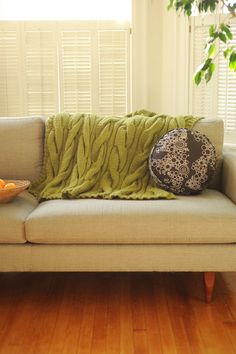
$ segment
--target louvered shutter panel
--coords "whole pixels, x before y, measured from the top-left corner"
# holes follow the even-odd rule
[[[30,23],[25,25],[24,34],[24,44],[23,51],[25,58],[25,108],[26,114],[30,115],[45,114],[47,116],[59,111],[58,98],[58,68],[57,51],[56,34],[53,24],[51,29],[49,25],[39,25]]]
[[[199,116],[208,117],[214,117],[214,106],[213,102],[214,88],[214,81],[213,79],[208,83],[206,85],[205,81],[202,81],[201,86],[196,87],[196,85],[191,81],[192,89],[192,114]],[[202,63],[204,59],[205,41],[208,36],[208,27],[197,23],[195,18],[195,25],[193,38],[192,49],[192,63],[191,80],[192,78],[194,73],[197,67]]]
[[[61,105],[63,110],[71,112],[87,112],[101,114],[114,114],[119,115],[129,112],[129,62],[130,58],[129,51],[129,23],[119,24],[112,22],[91,22],[66,24],[61,24],[59,32],[60,41],[59,48],[61,82]]]
[[[1,100],[0,115],[10,116],[15,115],[44,115],[48,116],[59,111],[110,114],[120,115],[126,113],[130,110],[129,104],[130,100],[130,83],[129,79],[130,71],[130,56],[129,49],[130,33],[129,22],[121,23],[114,21],[68,21],[62,22],[42,21],[36,22],[26,21],[22,22],[11,23],[11,29],[5,22],[0,22],[0,44],[1,48],[0,63],[0,80]]]
[[[20,54],[19,43],[20,39],[20,35],[19,26],[9,24],[4,22],[0,26],[0,116],[16,116],[22,114],[22,107],[21,86],[20,88],[21,81]]]
[[[197,87],[191,83],[190,89],[192,90],[190,109],[191,114],[222,119],[224,121],[225,129],[225,142],[236,142],[236,73],[229,70],[228,65],[221,52],[216,59],[216,70],[211,81],[206,85],[204,81]],[[223,21],[223,14],[220,18],[217,14],[214,18],[205,16],[205,22],[201,22],[200,18],[197,17],[192,20],[192,51],[191,49],[192,62],[191,66],[193,70],[204,60],[204,49],[205,41],[208,36],[209,25],[215,21]],[[234,36],[232,44],[236,45],[236,22],[233,18],[231,25],[231,30]],[[221,41],[219,49],[220,51],[225,47]]]
[[[227,133],[233,133],[236,137],[236,73],[229,70],[226,61],[222,54],[219,59],[218,85],[218,117],[224,120],[225,125],[225,129]],[[231,25],[231,30],[233,34],[234,38],[231,44],[236,46],[236,23]]]
[[[128,55],[129,51],[128,46],[129,38],[129,31],[124,29],[125,30],[104,30],[98,32],[98,51],[99,73],[99,114],[114,114],[121,115],[127,113],[128,103]]]
[[[88,30],[77,30],[72,31],[60,31],[60,62],[61,84],[61,106],[63,111],[74,112],[83,112],[88,113],[92,112],[92,32]]]

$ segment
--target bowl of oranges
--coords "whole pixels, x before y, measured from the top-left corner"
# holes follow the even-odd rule
[[[0,179],[0,203],[7,203],[9,202],[16,197],[16,196],[29,187],[30,183],[30,181],[24,180],[6,180]]]

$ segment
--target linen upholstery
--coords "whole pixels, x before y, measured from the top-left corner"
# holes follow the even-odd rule
[[[224,133],[224,128],[223,121],[221,120],[210,118],[205,118],[197,122],[193,128],[193,130],[196,130],[205,135],[209,138],[211,142],[214,146],[216,150],[216,155],[218,159],[223,157],[222,156],[223,145]]]
[[[0,165],[0,178],[11,179],[22,179],[33,180],[38,178],[42,166],[43,148],[44,125],[45,127],[44,119],[39,117],[21,117],[16,118],[0,118],[0,140],[1,144]]]
[[[223,150],[224,129],[224,125],[222,120],[210,118],[206,118],[197,122],[193,129],[198,131],[207,136],[215,148],[216,152],[216,157],[217,161],[216,166],[216,172],[208,187],[211,188],[216,189],[220,189],[221,181],[221,173],[223,154],[222,156]]]
[[[136,201],[114,200],[55,200],[42,202],[29,216],[26,222],[26,230],[27,240],[33,243],[64,244],[153,244],[164,243],[168,244],[199,243],[219,243],[236,242],[236,209],[234,204],[220,192],[213,190],[204,190],[201,195],[189,196],[179,196],[176,200]]]
[[[0,272],[15,272],[19,271],[22,272],[26,272],[31,270],[32,257],[31,256],[31,249],[30,244],[1,244],[0,242]]]
[[[22,223],[15,222],[8,235],[8,244],[0,243],[0,272],[31,271],[189,271],[236,271],[236,244],[232,243],[206,244],[188,244],[192,232],[196,234],[194,229],[196,222],[190,229],[191,223],[188,217],[184,218],[180,211],[175,216],[176,224],[171,221],[172,214],[164,213],[164,204],[168,208],[169,203],[179,203],[179,198],[174,201],[152,201],[147,203],[162,205],[162,214],[166,222],[171,224],[170,228],[178,235],[180,226],[183,230],[187,224],[189,233],[185,244],[83,244],[58,244],[39,244],[27,242],[23,244],[9,244],[10,240],[14,239],[15,225],[22,227]],[[235,204],[228,199],[230,198],[236,203],[235,180],[235,155],[226,153],[226,158],[223,168],[223,179],[222,190],[230,197],[228,198],[216,191],[206,191],[202,193],[201,214],[197,217],[200,229],[202,221],[205,226],[201,237],[210,237],[208,227],[217,229],[216,238],[211,240],[218,242],[219,237],[227,243],[230,230],[232,237],[232,214],[235,220]],[[220,155],[221,137],[223,133],[223,122],[211,120],[208,124],[205,119],[196,124],[195,129],[205,134],[210,138]],[[86,217],[90,208],[91,216],[90,221],[93,216],[94,210],[98,214],[96,204],[84,204],[84,214],[79,215],[79,220]],[[193,214],[197,207],[200,214],[197,196],[192,197],[181,197],[182,210],[184,198],[195,198],[186,205],[193,207]],[[8,213],[2,213],[3,208],[17,209],[13,204],[20,201],[15,200],[12,204],[0,206],[0,221],[4,220]],[[135,206],[136,219],[145,212],[146,205],[142,203],[142,212]],[[131,217],[126,231],[135,227],[132,223],[133,217]],[[9,147],[13,147],[14,141],[9,141],[10,134],[6,140]],[[66,227],[66,238],[70,233],[71,225]],[[5,168],[9,167],[0,156],[0,174],[2,160],[5,164]],[[93,232],[94,237],[98,225],[94,223]],[[72,214],[72,220],[76,219],[77,209]],[[34,231],[36,220],[30,226],[31,231]],[[6,234],[2,232],[2,224],[0,231],[6,241]],[[11,164],[12,170],[8,169],[11,175],[15,165]],[[134,206],[134,201],[126,201],[127,207],[131,202]],[[27,225],[32,216],[26,213],[28,217]],[[6,138],[0,132],[1,141]],[[108,225],[113,231],[112,225],[110,221]],[[75,228],[80,229],[78,221]],[[117,201],[103,201],[104,202],[114,203]],[[51,216],[45,220],[48,224]],[[83,231],[85,221],[81,225]],[[103,215],[100,222],[104,222]],[[100,233],[101,224],[98,223]],[[36,205],[33,200],[32,207]],[[36,221],[39,225],[40,218]],[[182,226],[180,225],[182,220],[184,221]],[[23,242],[21,233],[20,240]],[[39,145],[43,143],[38,140]],[[49,231],[53,229],[52,224]],[[147,232],[143,237],[148,236]],[[125,208],[121,208],[125,213]],[[120,217],[125,216],[121,213]],[[154,216],[158,215],[157,211]],[[47,237],[48,232],[44,235]],[[83,202],[88,203],[88,200]]]
[[[34,210],[38,204],[37,200],[29,193],[25,191],[18,195],[15,199],[9,203],[4,204],[0,204],[0,244],[5,243],[9,244],[16,243],[22,243],[26,242],[24,223],[29,214]]]
[[[0,272],[31,271],[71,271],[166,271],[183,271],[194,272],[217,271],[236,271],[236,244],[196,245],[191,244],[185,245],[103,245],[42,245],[25,243],[24,245],[0,245]]]
[[[224,152],[223,166],[222,177],[222,189],[225,194],[235,203],[236,203],[236,147],[230,147],[232,148],[227,148]]]

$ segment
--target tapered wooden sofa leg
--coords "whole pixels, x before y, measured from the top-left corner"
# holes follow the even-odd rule
[[[210,303],[211,302],[214,288],[215,280],[216,273],[214,272],[204,272],[204,279],[205,295],[205,299],[206,303]]]

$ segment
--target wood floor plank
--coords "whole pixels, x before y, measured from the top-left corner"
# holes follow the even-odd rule
[[[69,308],[70,300],[70,292],[68,291],[67,284],[68,278],[60,277],[60,288],[56,290],[60,295],[57,300],[56,307],[57,312],[56,313],[56,320],[51,338],[50,345],[49,344],[48,354],[62,354],[64,350],[65,341],[66,337],[66,331],[68,327],[68,323],[70,314],[70,306]],[[51,306],[55,306],[52,303]]]
[[[14,296],[17,300],[11,322],[8,332],[7,341],[6,338],[1,342],[0,348],[0,352],[5,353],[17,353],[21,354],[26,352],[30,354],[33,350],[33,344],[30,339],[35,337],[37,332],[37,328],[33,324],[34,319],[38,318],[40,311],[38,305],[44,287],[45,281],[40,284],[35,280],[28,282],[30,276],[29,274],[25,274],[18,277],[22,280],[20,284],[15,283],[16,289]],[[14,292],[14,289],[11,290]]]
[[[149,352],[147,344],[147,340],[146,331],[144,330],[134,330],[133,337],[134,353],[137,354],[148,354]]]
[[[207,349],[204,345],[198,325],[198,324],[193,308],[193,303],[196,302],[203,301],[204,297],[203,286],[201,278],[201,275],[196,277],[196,273],[182,273],[180,278],[180,274],[177,275],[178,279],[177,283],[179,284],[182,289],[182,295],[179,300],[182,302],[182,307],[184,311],[183,318],[185,329],[191,349],[193,354],[207,354]],[[176,291],[181,294],[180,290]]]
[[[100,274],[100,281],[96,288],[96,305],[94,317],[93,335],[92,342],[91,354],[98,354],[104,352],[104,354],[107,353],[106,348],[107,322],[108,308],[109,281],[109,277]]]
[[[62,291],[64,287],[64,282],[61,274],[48,274],[48,278],[49,282],[47,291],[45,293],[45,299],[42,298],[39,307],[40,312],[39,316],[35,321],[35,325],[38,330],[37,336],[35,336],[34,343],[34,347],[33,354],[42,354],[49,353],[52,340],[56,330],[56,326],[58,318],[58,314],[60,309],[60,305],[62,300]],[[42,277],[45,277],[45,274],[42,274]]]
[[[89,354],[91,353],[93,334],[94,321],[96,304],[96,291],[97,283],[100,277],[98,276],[87,275],[87,284],[84,289],[85,293],[84,305],[82,315],[80,326],[80,331],[77,349],[77,354]]]
[[[185,325],[186,309],[185,305],[186,293],[181,281],[181,278],[179,278],[177,283],[175,280],[177,276],[178,278],[178,274],[169,273],[165,274],[164,281],[166,292],[166,298],[169,315],[173,333],[174,335],[177,353],[181,354],[182,353],[188,354],[192,354],[192,350],[187,331]]]
[[[123,278],[121,286],[120,310],[120,320],[121,324],[120,341],[120,353],[122,354],[126,354],[128,353],[133,354],[134,352],[133,333],[132,310],[131,306],[130,281],[132,275],[127,273],[123,275]]]
[[[224,352],[231,353],[235,353],[231,344],[228,336],[223,327],[222,322],[217,319],[214,312],[214,307],[210,304],[204,306],[202,303],[198,303],[194,302],[193,307],[197,321],[199,330],[207,353],[212,353],[219,354]]]
[[[0,354],[137,354],[236,354],[236,274],[218,274],[216,280],[216,287],[212,304],[205,304],[202,277],[202,273],[34,273],[0,273]]]
[[[231,321],[232,318],[230,313],[224,303],[223,297],[219,296],[220,286],[217,275],[217,280],[216,289],[213,301],[209,306],[202,301],[198,301],[203,297],[203,283],[201,282],[202,274],[196,273],[191,276],[195,279],[194,283],[188,280],[188,273],[185,277],[185,283],[188,284],[188,291],[186,301],[189,305],[189,311],[191,314],[190,318],[194,329],[193,333],[198,334],[198,345],[200,345],[199,350],[200,353],[220,353],[227,349],[230,353],[234,352],[229,336],[223,325],[224,321]],[[190,296],[194,291],[200,285],[202,295],[199,298]],[[192,319],[194,319],[194,324],[192,320]],[[192,328],[189,325],[188,328]]]
[[[216,314],[220,315],[221,320],[223,324],[224,330],[227,334],[229,339],[236,354],[236,273],[228,272],[230,273],[224,273],[218,274],[218,283],[221,285],[217,287],[218,294],[217,301],[214,302],[215,310]]]
[[[81,326],[81,322],[83,311],[85,300],[85,288],[86,280],[82,277],[78,280],[77,274],[73,273],[69,279],[70,283],[69,289],[68,287],[70,300],[69,305],[69,316],[67,325],[66,334],[64,341],[64,347],[63,354],[67,354],[68,353],[73,354],[77,354],[77,350],[80,332]]]
[[[155,297],[155,303],[154,305],[158,320],[160,330],[162,350],[164,354],[165,353],[178,354],[176,346],[175,338],[172,326],[171,319],[169,311],[163,279],[165,275],[157,273],[154,273],[152,279],[154,289]]]
[[[122,277],[116,273],[111,276],[109,294],[108,304],[107,323],[107,332],[106,337],[107,343],[106,345],[107,353],[111,354],[115,354],[120,353],[120,343],[121,329],[120,306],[121,287]]]
[[[153,273],[145,273],[145,277],[142,281],[145,290],[143,294],[142,293],[143,298],[146,323],[147,336],[148,348],[149,354],[163,354],[162,345],[161,333],[157,313],[154,306],[155,302],[155,296],[152,281]]]
[[[145,315],[144,300],[144,296],[145,291],[144,282],[145,273],[134,273],[131,279],[131,301],[132,315],[133,331],[134,353],[137,354],[144,354],[148,353],[147,336],[146,319]]]

